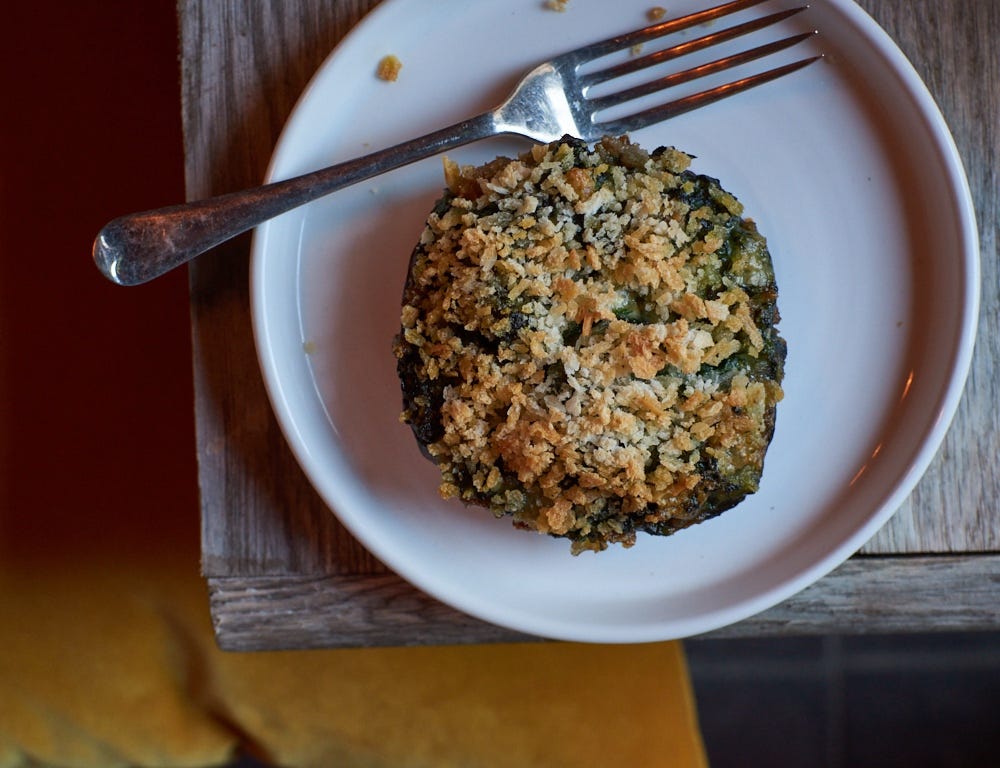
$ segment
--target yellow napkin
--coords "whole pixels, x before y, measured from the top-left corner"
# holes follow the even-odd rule
[[[218,650],[212,637],[205,589],[194,568],[158,567],[148,564],[111,569],[88,566],[10,570],[0,576],[0,768],[44,765],[111,768],[118,766],[220,766],[244,750],[271,764],[293,768],[418,767],[648,766],[703,767],[706,763],[680,643],[619,646],[554,643],[229,654]]]

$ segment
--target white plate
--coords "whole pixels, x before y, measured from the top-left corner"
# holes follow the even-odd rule
[[[789,56],[821,49],[827,59],[787,78],[634,135],[647,148],[671,144],[696,155],[694,170],[716,177],[742,200],[770,242],[780,291],[781,329],[789,344],[785,390],[760,492],[723,516],[667,538],[641,537],[635,547],[572,557],[567,542],[513,530],[509,522],[437,496],[438,471],[422,457],[408,428],[398,421],[401,399],[391,348],[409,254],[443,185],[440,158],[430,159],[294,211],[259,228],[253,245],[252,294],[255,329],[264,378],[287,439],[315,488],[353,534],[382,561],[422,590],[467,613],[527,633],[577,641],[638,642],[689,636],[739,621],[800,591],[846,559],[888,519],[927,468],[957,407],[972,351],[978,300],[978,245],[973,211],[964,172],[947,128],[923,84],[889,37],[848,0],[825,0],[781,28],[789,33],[814,25],[822,35]],[[571,0],[564,14],[546,10],[540,1],[387,0],[349,35],[321,68],[286,124],[268,178],[284,178],[419,135],[493,106],[528,67],[562,50],[643,25],[650,0],[622,0],[610,14],[606,0]],[[525,141],[492,139],[452,153],[463,164],[523,150]],[[398,82],[384,83],[373,76],[378,59],[391,52],[404,63]],[[677,15],[708,4],[694,0],[668,4]],[[776,1],[739,15],[745,19],[783,6]]]

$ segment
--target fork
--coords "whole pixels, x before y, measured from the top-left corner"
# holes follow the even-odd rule
[[[99,270],[111,281],[120,285],[136,285],[152,280],[227,240],[285,212],[350,185],[447,150],[495,135],[512,134],[547,144],[568,134],[592,143],[603,136],[626,134],[776,79],[808,65],[820,57],[806,58],[614,119],[601,120],[601,113],[639,98],[767,56],[811,37],[815,31],[794,35],[593,99],[587,96],[591,87],[713,46],[773,25],[804,10],[807,6],[783,10],[591,72],[585,66],[614,52],[632,49],[659,38],[736,13],[768,0],[734,0],[570,51],[537,66],[524,76],[508,98],[496,109],[404,143],[290,179],[197,201],[123,216],[108,223],[96,236],[92,255]]]

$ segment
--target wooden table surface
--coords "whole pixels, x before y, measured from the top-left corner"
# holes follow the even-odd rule
[[[287,448],[265,394],[252,340],[248,278],[249,237],[240,237],[189,267],[199,479],[201,489],[203,572],[209,587],[213,619],[220,646],[235,650],[518,640],[521,635],[465,616],[414,589],[371,556],[342,527],[312,489]],[[713,634],[720,636],[994,628],[1000,626],[1000,474],[994,469],[1000,452],[1000,285],[997,248],[1000,147],[1000,4],[994,0],[862,0],[861,4],[895,39],[932,91],[951,128],[967,170],[976,205],[982,249],[982,302],[976,351],[964,398],[942,449],[912,495],[890,521],[861,551],[825,578],[780,605]],[[257,184],[262,179],[279,132],[306,83],[337,42],[376,4],[375,0],[287,0],[255,4],[235,0],[179,0],[187,197],[193,199]]]

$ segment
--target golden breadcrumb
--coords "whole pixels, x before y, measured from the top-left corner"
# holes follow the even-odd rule
[[[397,80],[403,63],[394,55],[389,54],[385,56],[379,61],[376,72],[378,78],[385,81],[392,82]]]
[[[574,552],[634,542],[636,531],[666,534],[721,512],[756,490],[780,392],[785,346],[775,331],[777,294],[769,254],[753,223],[741,217],[742,205],[712,179],[690,173],[688,155],[664,147],[650,155],[626,139],[605,138],[593,149],[573,138],[536,147],[518,159],[501,158],[476,169],[445,160],[446,194],[429,218],[411,262],[395,349],[404,390],[404,417],[442,472],[441,494],[488,506],[497,515],[511,515],[517,526],[572,539]]]

